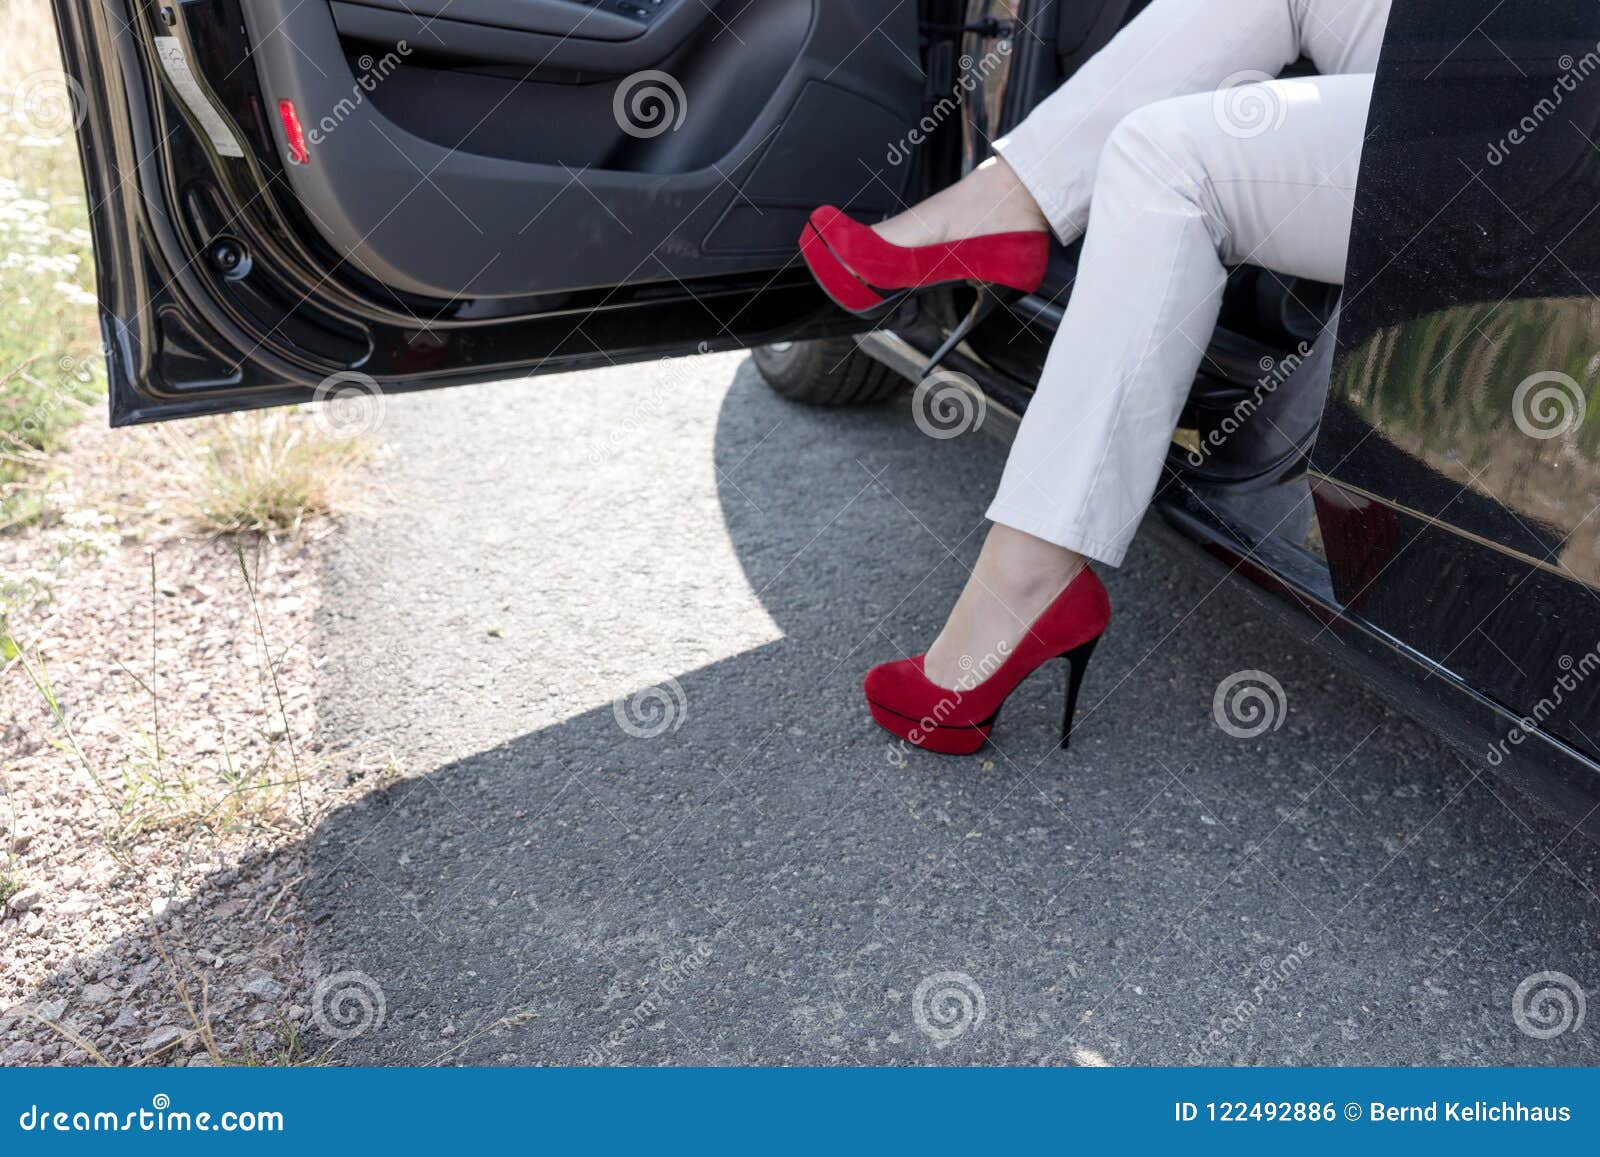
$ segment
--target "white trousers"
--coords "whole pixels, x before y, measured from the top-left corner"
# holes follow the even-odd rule
[[[1390,0],[1157,0],[995,147],[1033,195],[1063,242],[1085,235],[1076,284],[987,517],[1113,566],[1120,565],[1154,493],[1167,448],[1218,318],[1227,266],[1248,263],[1329,283],[1342,283],[1372,83]],[[1306,80],[1270,80],[1304,53],[1324,75]]]

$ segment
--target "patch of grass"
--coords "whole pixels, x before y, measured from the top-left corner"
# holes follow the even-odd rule
[[[274,1035],[274,1046],[267,1052],[258,1052],[254,1047],[247,1047],[243,1055],[236,1059],[223,1058],[222,1064],[234,1067],[321,1067],[325,1062],[323,1057],[311,1057],[307,1051],[305,1035],[299,1027],[279,1016],[266,1028]]]
[[[0,8],[0,356],[0,533],[37,520],[49,510],[53,479],[50,455],[106,391],[94,287],[93,253],[74,130],[81,95],[70,90],[61,70],[49,0],[6,0]],[[189,424],[171,437],[193,513],[203,525],[222,533],[293,531],[307,518],[333,511],[345,470],[363,455],[363,443],[302,412],[273,412]]]
[[[73,99],[62,76],[49,0],[8,0],[0,10],[0,91],[11,97],[0,116],[0,532],[37,518],[45,508],[50,478],[46,456],[105,390],[95,305],[92,248],[73,126]]]
[[[339,435],[308,409],[278,410],[231,415],[202,422],[193,435],[170,440],[191,514],[205,526],[222,534],[295,532],[307,518],[330,514],[340,509],[347,494],[350,470],[369,455],[367,439]]]

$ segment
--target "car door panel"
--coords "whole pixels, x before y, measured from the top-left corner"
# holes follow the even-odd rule
[[[1434,663],[1438,677],[1475,687],[1525,723],[1484,753],[1491,764],[1505,759],[1504,743],[1546,738],[1600,758],[1600,638],[1594,631],[1600,584],[1600,314],[1591,287],[1600,283],[1600,91],[1579,78],[1600,68],[1600,12],[1579,0],[1498,9],[1492,0],[1419,0],[1395,7],[1370,118],[1341,331],[1341,351],[1315,456],[1318,510],[1336,592],[1349,609]]]
[[[482,0],[448,9],[473,21],[361,7],[422,22],[413,42],[340,19],[328,0],[202,0],[174,5],[56,0],[68,69],[91,96],[82,135],[98,245],[115,423],[300,400],[327,377],[356,370],[384,389],[405,389],[848,329],[859,323],[834,310],[803,275],[794,247],[807,210],[827,200],[871,216],[899,205],[915,149],[899,148],[924,108],[918,7],[891,0],[749,0],[740,4],[668,0],[624,31],[612,5]],[[172,83],[174,55],[194,84]],[[499,51],[480,52],[478,33],[489,33]],[[218,123],[240,146],[219,146]]]
[[[724,36],[698,37],[677,54],[648,61],[659,77],[540,80],[543,63],[529,76],[471,79],[494,86],[457,117],[425,116],[416,104],[386,103],[389,78],[371,84],[373,100],[351,99],[364,85],[350,67],[327,5],[290,0],[254,0],[245,9],[269,108],[290,99],[314,136],[308,163],[286,165],[288,180],[325,241],[373,278],[397,290],[424,296],[507,297],[641,281],[712,276],[764,267],[758,254],[792,251],[793,237],[769,228],[764,246],[704,247],[731,206],[743,197],[758,211],[815,202],[806,170],[826,155],[828,169],[854,178],[852,193],[865,211],[889,209],[904,178],[903,166],[872,180],[886,165],[883,145],[915,117],[921,98],[920,70],[895,53],[896,68],[852,67],[850,56],[885,13],[835,0],[757,0],[731,16]],[[520,158],[495,149],[484,125],[515,93],[524,114],[491,127],[520,141]],[[537,160],[527,154],[545,120],[582,124],[587,142],[574,152],[567,134],[555,133]],[[742,188],[771,153],[792,159],[780,181],[769,181],[753,196]],[[845,116],[826,120],[789,115],[816,104],[814,88],[822,88]],[[434,87],[448,87],[453,78],[444,70],[406,62],[395,73],[427,72]],[[915,41],[914,14],[901,6],[901,34]],[[678,12],[704,9],[697,0],[679,0],[658,25]],[[428,51],[429,39],[410,43],[415,55]],[[638,121],[632,117],[634,99],[647,102]]]

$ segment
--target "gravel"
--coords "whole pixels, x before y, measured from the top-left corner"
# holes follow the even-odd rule
[[[85,758],[80,759],[21,664],[12,661],[0,676],[0,874],[21,884],[4,906],[0,929],[0,1059],[9,1064],[179,1063],[203,1035],[183,1004],[185,991],[221,1055],[231,1060],[285,1056],[285,1040],[306,1020],[307,977],[297,888],[304,871],[304,835],[344,788],[314,744],[315,670],[308,643],[319,597],[319,548],[314,536],[243,542],[258,596],[252,605],[233,544],[196,531],[172,513],[171,439],[187,435],[155,430],[107,431],[90,420],[52,462],[60,480],[51,500],[60,517],[0,539],[0,572],[8,578],[6,630],[22,645],[29,665],[46,673]],[[197,820],[178,784],[199,783],[213,802],[226,792],[225,772],[267,769],[276,783],[293,779],[300,763],[298,790],[245,791],[266,802],[223,825]],[[116,839],[125,776],[141,783],[138,808],[149,826]],[[150,751],[158,743],[168,804],[158,799]]]

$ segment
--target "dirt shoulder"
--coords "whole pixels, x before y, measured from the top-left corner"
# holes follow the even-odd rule
[[[315,744],[316,663],[309,644],[319,597],[319,541],[327,526],[280,537],[216,537],[183,515],[171,475],[171,435],[158,430],[107,431],[96,418],[78,429],[53,463],[52,519],[0,538],[0,624],[9,639],[0,690],[0,1064],[147,1064],[293,1061],[303,1059],[300,1038],[312,1019],[298,886],[303,874],[302,841],[363,767],[359,758],[340,758],[339,769]]]

